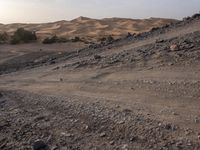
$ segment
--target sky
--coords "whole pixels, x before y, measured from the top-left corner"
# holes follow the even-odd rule
[[[115,17],[130,18],[136,18],[134,19],[143,18],[157,17],[164,18],[170,18],[181,19],[184,17],[189,16],[200,11],[200,0],[0,0],[0,22],[5,24],[10,23],[40,23],[57,21],[62,20],[71,20],[80,16],[100,19],[103,18]]]

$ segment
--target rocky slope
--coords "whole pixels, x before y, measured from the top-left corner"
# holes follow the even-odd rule
[[[198,14],[179,22],[175,23],[137,35],[130,35],[124,38],[98,44],[90,45],[84,48],[65,45],[59,46],[56,44],[49,47],[36,46],[24,45],[11,46],[7,45],[0,46],[1,59],[0,65],[0,149],[7,150],[14,149],[29,150],[86,150],[91,149],[120,150],[145,149],[155,150],[159,149],[164,150],[172,149],[179,150],[183,149],[194,150],[200,149],[200,30],[200,14]]]

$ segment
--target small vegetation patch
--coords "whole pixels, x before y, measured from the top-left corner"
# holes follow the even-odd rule
[[[5,32],[4,33],[0,33],[0,44],[2,44],[7,43],[9,39],[9,35]]]
[[[200,13],[197,13],[193,15],[192,18],[199,18],[200,17]]]
[[[60,43],[65,43],[69,41],[68,39],[67,41],[67,39],[63,37],[59,37],[55,35],[54,36],[45,38],[43,41],[43,44],[47,44]]]
[[[110,34],[109,36],[100,38],[99,41],[102,43],[109,43],[114,41],[114,39]]]
[[[82,40],[78,37],[74,37],[74,38],[70,40],[73,42],[80,42]]]
[[[45,38],[42,43],[45,44],[61,43],[72,42],[85,42],[81,40],[80,37],[75,37],[69,40],[63,37],[59,37],[55,35],[54,36]]]
[[[49,37],[44,39],[43,42],[43,44],[52,44],[57,42],[58,41],[58,37],[56,35],[50,38]]]
[[[27,43],[32,42],[37,40],[37,37],[35,32],[30,31],[23,29],[25,28],[20,28],[18,29],[17,29],[13,36],[12,35],[10,43],[12,44]]]

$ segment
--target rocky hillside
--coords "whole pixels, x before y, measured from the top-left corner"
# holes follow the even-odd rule
[[[120,39],[98,44],[91,44],[86,47],[80,43],[58,43],[50,45],[35,43],[12,45],[4,44],[0,46],[0,150],[136,150],[200,150],[200,14],[196,14],[191,17],[186,18],[179,22],[168,25],[135,35],[130,35]]]

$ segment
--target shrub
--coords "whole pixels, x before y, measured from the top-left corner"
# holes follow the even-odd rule
[[[106,41],[106,37],[103,37],[98,40],[101,42],[105,42]]]
[[[17,36],[13,36],[11,39],[10,43],[13,44],[19,44],[21,41],[19,37]]]
[[[112,43],[114,40],[114,38],[110,35],[106,37],[102,37],[97,40],[99,41],[103,44],[104,43]]]
[[[159,27],[153,27],[151,30],[151,32],[153,32],[159,30]]]
[[[37,40],[37,36],[36,36],[35,32],[28,31],[23,28],[18,28],[20,29],[17,29],[13,36],[11,38],[11,44],[25,43],[29,43],[30,42],[35,41]]]
[[[50,38],[46,38],[43,40],[43,44],[52,44],[57,42],[58,38],[56,35]]]
[[[44,39],[43,42],[43,44],[47,44],[60,43],[66,43],[68,40],[66,38],[62,37],[57,37],[56,35],[50,38],[49,37]]]
[[[0,36],[0,43],[3,44],[1,43],[6,43],[9,39],[9,35],[5,32],[3,33],[1,33]]]
[[[127,38],[132,36],[132,35],[129,31],[126,37],[127,37]]]
[[[78,42],[82,40],[78,37],[76,37],[70,41],[74,42]]]
[[[57,42],[60,43],[65,43],[69,41],[65,38],[63,37],[62,37],[61,37],[57,39]]]
[[[199,18],[200,17],[200,13],[197,13],[193,15],[192,18]]]
[[[113,42],[114,40],[114,38],[110,35],[109,35],[106,40],[108,42]]]

